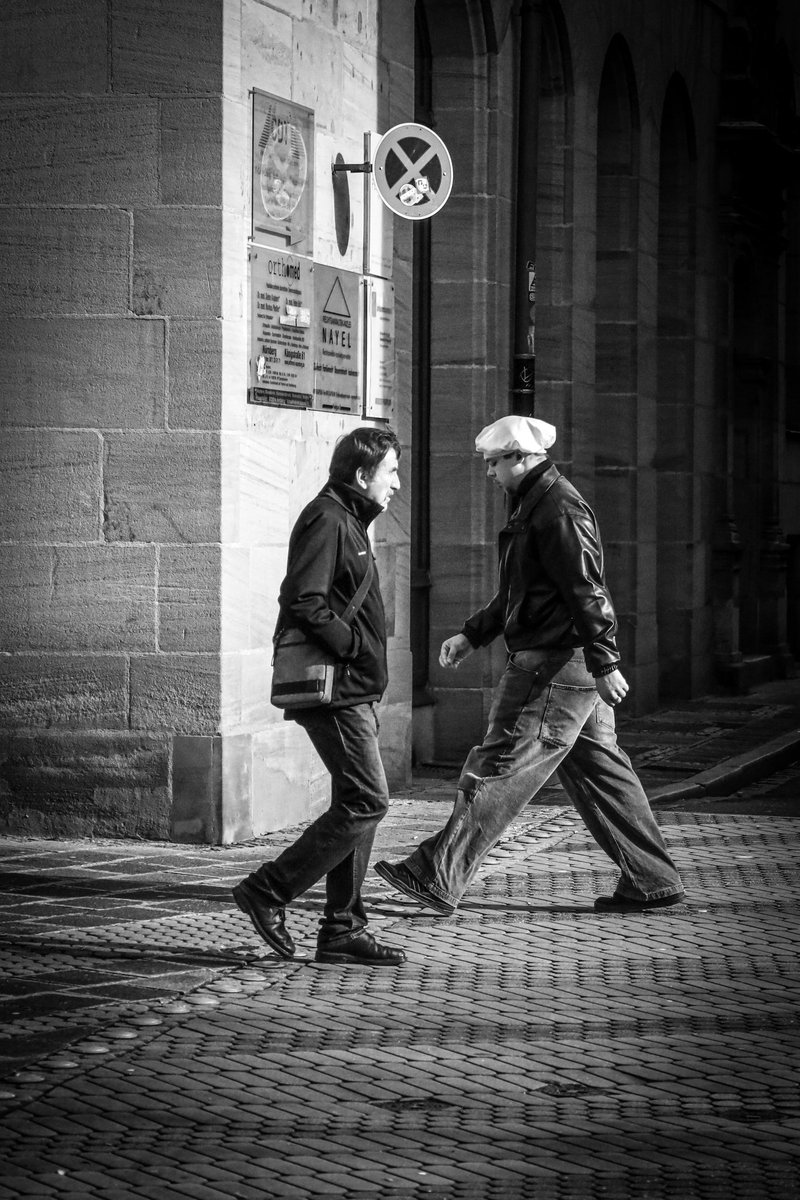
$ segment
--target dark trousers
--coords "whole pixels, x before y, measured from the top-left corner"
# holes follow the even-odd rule
[[[377,705],[367,703],[340,709],[317,708],[299,711],[293,719],[305,729],[331,777],[331,805],[275,860],[265,863],[249,880],[277,906],[284,907],[326,876],[326,903],[319,933],[320,942],[349,937],[368,923],[360,892],[378,824],[388,811],[388,788],[378,745]]]

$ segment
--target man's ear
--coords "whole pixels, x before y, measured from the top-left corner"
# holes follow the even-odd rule
[[[356,471],[355,480],[355,485],[360,487],[365,491],[369,481],[363,467],[359,467]]]

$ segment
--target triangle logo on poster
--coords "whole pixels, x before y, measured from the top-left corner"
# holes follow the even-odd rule
[[[351,318],[351,313],[347,303],[342,285],[339,277],[337,276],[326,301],[323,310],[326,315],[349,319]]]

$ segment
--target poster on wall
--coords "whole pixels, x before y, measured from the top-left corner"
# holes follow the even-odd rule
[[[290,408],[311,408],[313,401],[314,367],[313,342],[313,265],[310,260],[262,246],[250,245],[250,290],[251,294],[249,403]]]
[[[254,241],[311,256],[313,248],[313,208],[314,116],[313,111],[270,94],[253,90],[252,235]]]
[[[361,277],[355,273],[316,264],[314,270],[315,311],[314,316],[314,407],[324,410],[361,415],[361,383],[362,371],[360,293]]]
[[[373,277],[364,279],[365,299],[365,391],[364,417],[392,420],[394,410],[395,372],[395,308],[394,285],[386,279]]]

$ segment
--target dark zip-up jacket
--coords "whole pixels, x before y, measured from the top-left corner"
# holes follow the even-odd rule
[[[556,650],[583,646],[588,670],[600,675],[619,662],[616,640],[617,621],[604,575],[603,553],[595,513],[549,460],[529,473],[516,495],[516,505],[499,536],[499,588],[492,600],[467,620],[462,631],[474,647],[485,646],[502,632],[509,652],[526,649]]]
[[[295,524],[289,542],[287,572],[280,589],[278,627],[301,627],[338,659],[331,707],[344,707],[380,699],[387,685],[385,613],[376,569],[363,603],[350,624],[340,618],[356,593],[373,555],[367,527],[384,509],[351,486],[330,479],[316,497],[302,510]]]

